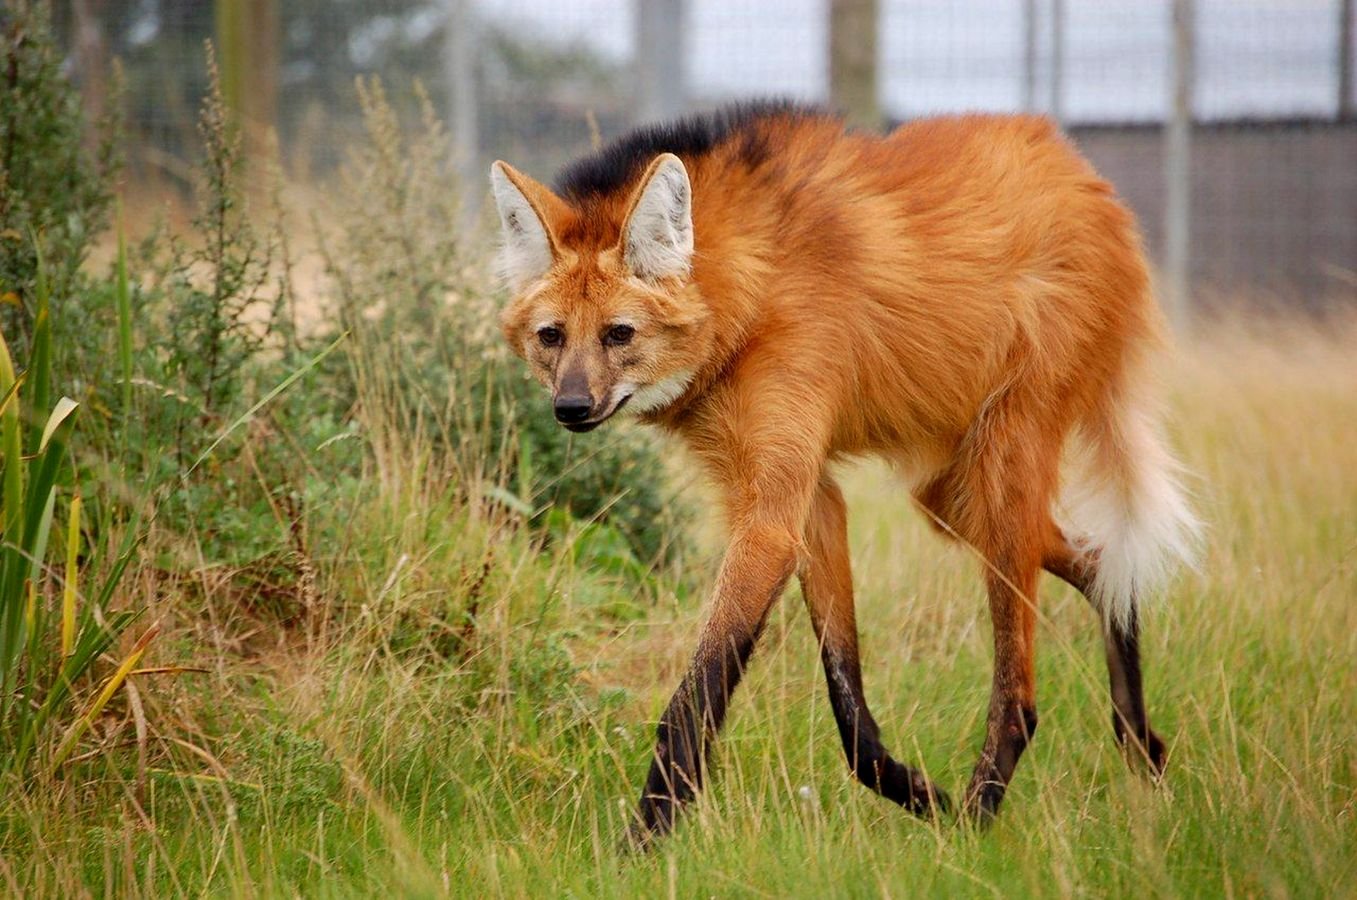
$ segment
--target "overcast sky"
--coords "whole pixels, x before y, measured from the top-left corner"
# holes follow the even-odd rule
[[[1198,75],[1195,108],[1205,117],[1331,114],[1336,106],[1338,0],[1198,0]],[[933,111],[968,109],[1017,109],[1022,105],[1023,0],[881,0],[881,91],[887,113],[900,117]],[[826,97],[826,0],[689,0],[688,74],[692,93],[699,98],[777,94],[814,100]],[[1068,118],[1079,120],[1142,120],[1162,116],[1168,98],[1169,0],[1066,0],[1064,106]],[[485,16],[551,42],[582,43],[617,61],[630,60],[632,50],[631,0],[474,0]],[[1039,97],[1044,105],[1049,92],[1046,65],[1050,0],[1037,0],[1041,18]]]

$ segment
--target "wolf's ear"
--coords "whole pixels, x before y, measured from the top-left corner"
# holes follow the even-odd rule
[[[518,172],[503,161],[496,161],[491,168],[491,183],[502,227],[502,241],[498,262],[498,273],[514,291],[518,291],[547,272],[560,252],[549,222],[549,215],[559,213],[562,202],[544,186],[529,177]]]
[[[656,158],[649,167],[634,198],[622,230],[622,256],[633,273],[642,278],[653,279],[686,275],[690,270],[694,244],[691,204],[691,187],[688,175],[682,161],[675,155],[667,153]]]

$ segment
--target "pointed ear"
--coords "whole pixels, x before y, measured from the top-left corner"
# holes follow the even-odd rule
[[[690,270],[694,246],[691,206],[691,186],[685,167],[677,156],[667,153],[656,158],[649,167],[634,198],[622,230],[621,247],[624,260],[635,275],[645,279],[656,279],[686,275]]]
[[[518,291],[547,272],[559,254],[559,247],[550,224],[551,218],[559,218],[565,204],[547,188],[531,178],[518,172],[503,161],[496,161],[491,168],[491,184],[502,227],[502,239],[497,271],[513,291]]]

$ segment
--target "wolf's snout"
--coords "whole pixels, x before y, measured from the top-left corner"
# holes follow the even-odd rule
[[[568,395],[557,396],[554,401],[554,414],[557,421],[563,424],[579,424],[587,419],[593,406],[592,399],[588,394]]]

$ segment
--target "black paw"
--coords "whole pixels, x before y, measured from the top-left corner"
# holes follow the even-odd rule
[[[658,841],[672,830],[683,801],[668,794],[653,794],[647,793],[642,796],[638,809],[619,849],[624,855],[641,854],[648,852]]]
[[[887,756],[883,761],[865,772],[855,773],[859,780],[888,799],[900,805],[916,815],[925,818],[937,818],[948,813],[952,807],[948,794],[918,771]]]
[[[1166,746],[1156,733],[1149,729],[1143,748],[1151,773],[1156,780],[1162,778],[1167,764],[1167,751]]]
[[[660,835],[638,822],[634,822],[627,830],[617,847],[618,855],[625,857],[635,857],[644,856],[654,849]]]
[[[1167,748],[1164,742],[1153,730],[1146,726],[1135,736],[1118,717],[1114,717],[1114,727],[1117,740],[1127,754],[1132,765],[1144,764],[1151,775],[1157,780],[1163,776],[1167,762]]]
[[[914,773],[907,799],[901,804],[913,813],[924,818],[938,819],[949,814],[953,808],[950,796],[944,790],[928,779],[918,773]]]
[[[1006,785],[997,779],[993,773],[984,773],[976,772],[967,791],[963,814],[964,820],[981,830],[988,828],[993,823],[1006,791]]]

